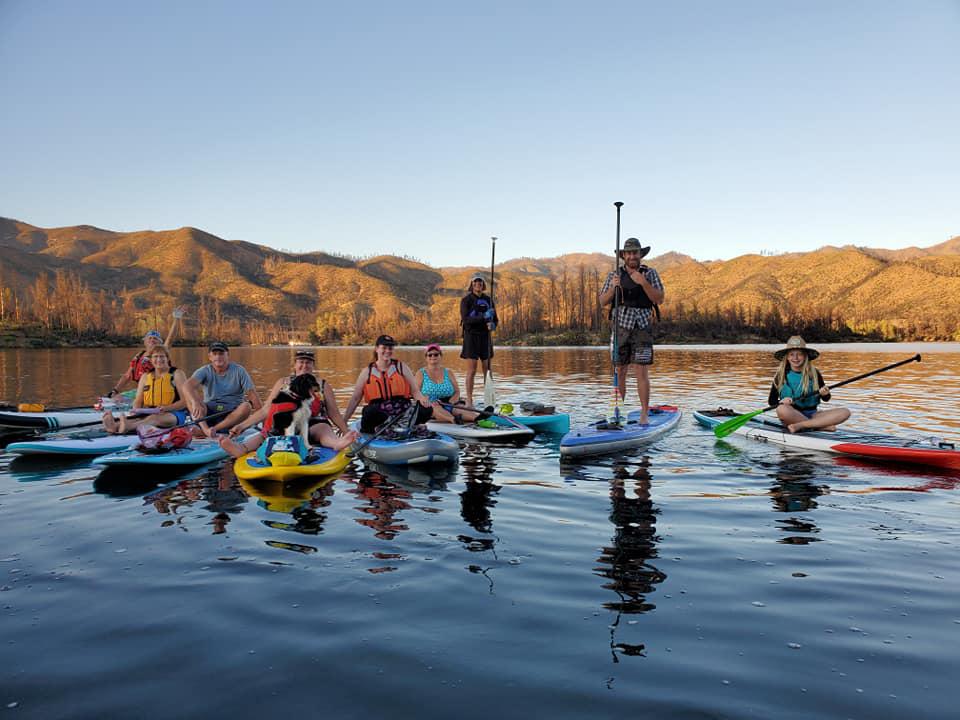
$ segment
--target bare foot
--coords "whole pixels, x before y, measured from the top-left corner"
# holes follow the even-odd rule
[[[219,446],[233,458],[239,458],[246,454],[246,448],[241,444],[235,442],[226,436],[220,436],[218,439]]]
[[[118,427],[115,419],[111,411],[108,411],[103,414],[102,419],[103,424],[108,433],[114,434],[118,434]]]
[[[838,429],[836,425],[830,425],[822,428],[820,429],[826,431],[830,432],[834,432]]]
[[[359,434],[356,430],[352,430],[338,438],[331,447],[332,450],[340,451],[348,447],[359,438]]]
[[[649,419],[647,414],[645,413],[641,413],[641,415],[638,421],[638,424],[645,426],[649,425]]]
[[[127,421],[127,416],[123,413],[120,417],[118,427],[118,434],[125,434],[128,432]]]
[[[790,433],[796,433],[805,429],[801,425],[801,423],[794,423],[787,425],[787,428]]]

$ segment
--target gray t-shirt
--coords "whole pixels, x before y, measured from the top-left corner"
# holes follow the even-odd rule
[[[235,406],[244,400],[246,393],[255,389],[252,379],[244,367],[236,363],[230,362],[224,374],[220,375],[214,371],[212,365],[208,364],[198,369],[193,373],[192,378],[197,380],[203,388],[205,403],[216,402],[229,406]]]

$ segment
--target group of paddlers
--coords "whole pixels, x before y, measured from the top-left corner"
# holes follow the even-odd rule
[[[144,350],[137,354],[113,391],[118,393],[129,381],[138,383],[132,414],[116,419],[108,411],[102,418],[108,432],[125,433],[144,423],[162,429],[194,423],[197,433],[219,438],[224,448],[234,456],[250,450],[251,446],[231,439],[257,423],[269,428],[276,397],[290,398],[294,379],[307,374],[316,381],[296,386],[309,396],[298,399],[310,402],[310,443],[337,449],[346,448],[358,435],[347,423],[363,401],[359,431],[370,434],[403,412],[411,415],[412,423],[437,422],[456,423],[484,421],[493,408],[476,409],[473,400],[478,363],[485,378],[492,378],[493,330],[499,320],[482,275],[474,275],[460,305],[463,342],[460,357],[467,361],[464,399],[454,373],[443,365],[443,349],[434,342],[424,347],[424,365],[416,372],[393,356],[396,342],[388,333],[378,336],[372,360],[360,372],[343,413],[328,382],[317,375],[313,350],[297,350],[292,373],[277,380],[263,404],[247,370],[230,359],[228,346],[219,340],[208,345],[208,362],[189,377],[172,365],[168,346],[183,311],[174,310],[174,323],[165,342],[155,329],[144,335]],[[635,375],[641,411],[639,423],[646,423],[650,396],[649,370],[654,360],[652,328],[666,293],[656,270],[640,262],[651,250],[630,237],[621,249],[617,269],[608,275],[598,298],[603,305],[611,304],[611,354],[619,398],[625,398],[627,373]],[[775,356],[782,362],[771,389],[771,404],[778,404],[777,415],[792,431],[832,427],[850,417],[844,408],[820,412],[818,402],[830,399],[821,375],[810,363],[820,354],[795,336]]]
[[[434,342],[424,347],[424,365],[414,373],[408,365],[393,357],[396,341],[387,333],[376,338],[373,359],[359,374],[345,411],[341,413],[330,384],[316,373],[315,351],[303,348],[295,353],[292,374],[277,379],[263,403],[250,375],[243,366],[231,360],[229,346],[220,340],[208,345],[208,362],[189,377],[172,363],[168,347],[183,311],[174,312],[174,323],[165,342],[155,329],[144,335],[144,348],[131,360],[129,368],[114,387],[111,396],[133,381],[137,386],[131,414],[115,418],[111,412],[104,412],[103,423],[109,433],[128,433],[142,425],[162,429],[194,424],[196,433],[217,439],[232,456],[253,450],[257,438],[235,439],[251,426],[262,424],[268,433],[278,397],[310,403],[309,435],[310,443],[340,450],[350,445],[359,434],[347,424],[361,402],[365,403],[361,415],[360,432],[371,433],[398,414],[412,412],[415,425],[431,420],[450,423],[483,422],[493,409],[479,410],[473,407],[473,391],[478,362],[486,374],[491,373],[490,362],[494,351],[490,333],[498,320],[482,276],[474,276],[461,303],[461,318],[464,330],[462,357],[467,360],[466,398],[462,398],[455,373],[442,364],[443,349]],[[312,380],[305,384],[300,376],[309,376]]]

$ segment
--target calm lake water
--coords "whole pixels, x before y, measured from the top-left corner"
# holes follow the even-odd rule
[[[52,463],[0,456],[0,703],[11,717],[40,718],[400,717],[433,718],[592,717],[749,718],[954,718],[960,692],[959,474],[841,462],[828,456],[784,450],[735,437],[720,441],[694,423],[688,411],[724,405],[745,411],[764,406],[774,366],[770,346],[658,347],[652,400],[679,405],[687,413],[674,433],[635,453],[561,466],[557,437],[539,436],[524,448],[468,445],[454,469],[388,471],[385,480],[357,464],[326,484],[240,485],[225,463],[176,476],[100,472],[87,462]],[[923,360],[836,390],[833,402],[854,410],[849,427],[960,440],[960,345],[822,345],[821,365],[828,384],[923,352]],[[498,398],[543,401],[571,412],[576,423],[598,419],[609,410],[610,380],[602,348],[497,349]],[[4,351],[0,351],[0,399],[79,405],[111,386],[130,358],[127,350]],[[369,349],[318,349],[318,366],[337,390],[342,405]],[[264,389],[293,363],[289,348],[237,348],[232,354]],[[205,360],[202,349],[176,349],[174,362],[190,371]],[[401,347],[399,357],[419,368],[420,351]],[[463,362],[449,349],[446,356],[462,380]]]

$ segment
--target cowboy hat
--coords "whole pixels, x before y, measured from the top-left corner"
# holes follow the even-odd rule
[[[650,246],[642,247],[639,240],[636,238],[628,238],[620,252],[621,258],[625,252],[631,251],[635,251],[639,253],[639,259],[641,259],[647,255],[650,251]]]

